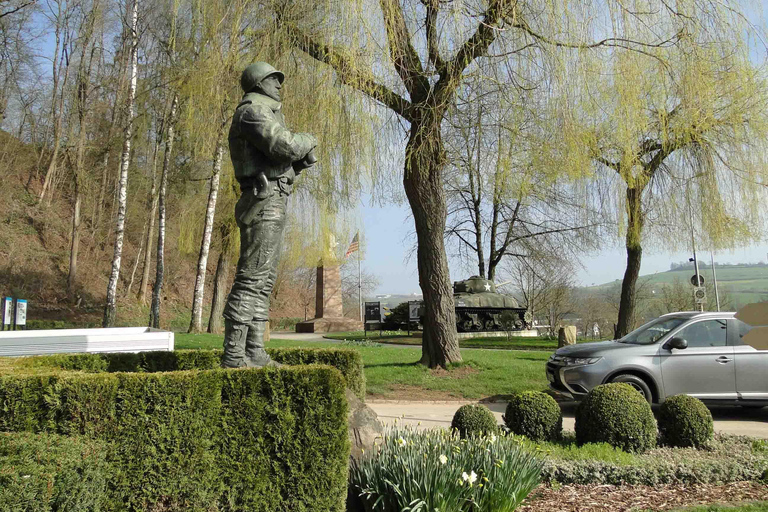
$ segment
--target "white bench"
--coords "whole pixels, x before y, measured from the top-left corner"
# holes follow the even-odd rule
[[[174,351],[174,333],[167,331],[146,327],[121,327],[114,328],[70,329],[8,331],[0,332],[0,356],[22,356],[67,353],[135,352],[154,351]]]

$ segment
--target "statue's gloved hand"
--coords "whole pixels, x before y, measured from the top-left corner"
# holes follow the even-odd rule
[[[315,164],[318,160],[314,152],[314,148],[307,153],[302,161],[307,163],[310,166]]]
[[[311,149],[302,159],[293,163],[293,169],[298,176],[301,172],[305,169],[310,167],[314,165],[318,160],[314,153],[314,149]]]

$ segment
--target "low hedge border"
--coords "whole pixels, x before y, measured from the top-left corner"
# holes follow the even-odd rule
[[[190,370],[209,370],[219,368],[223,349],[213,350],[179,350],[171,352],[111,353],[103,353],[61,354],[20,358],[11,363],[10,372],[16,368],[26,370],[35,369],[41,370],[58,369],[91,373],[138,372],[145,372],[149,373]],[[359,352],[353,349],[335,348],[268,348],[267,351],[275,361],[289,365],[321,364],[335,367],[342,373],[350,390],[363,401],[365,397],[365,380],[362,358]]]
[[[77,512],[99,512],[105,509],[106,500],[107,478],[111,474],[106,459],[106,446],[101,442],[80,438],[72,438],[48,434],[16,433],[0,433],[0,511],[48,512],[58,511]]]
[[[326,511],[343,512],[347,489],[349,446],[345,381],[339,370],[326,366],[315,365],[260,369],[182,371],[155,373],[86,373],[60,372],[52,375],[0,376],[0,431],[26,431],[88,436],[109,443],[108,457],[116,470],[108,482],[108,510],[260,511],[289,510],[297,512]]]
[[[635,457],[635,462],[631,464],[620,464],[598,460],[565,460],[546,457],[541,479],[548,483],[571,484],[647,485],[672,484],[721,484],[740,481],[763,481],[768,483],[768,454],[754,448],[754,440],[747,437],[716,435],[708,449],[700,450],[692,448],[658,448]]]

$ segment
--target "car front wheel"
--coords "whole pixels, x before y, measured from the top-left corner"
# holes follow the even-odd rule
[[[635,375],[629,374],[619,374],[610,381],[613,383],[622,382],[628,384],[641,393],[645,398],[648,403],[652,403],[653,396],[649,387],[643,379]]]

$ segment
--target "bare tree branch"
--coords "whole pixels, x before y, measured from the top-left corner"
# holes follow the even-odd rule
[[[516,2],[508,2],[504,0],[492,0],[480,23],[471,37],[465,41],[454,57],[446,63],[445,69],[435,87],[435,97],[438,105],[446,105],[448,99],[453,93],[462,74],[469,64],[477,58],[486,54],[488,49],[495,39],[498,26],[507,14],[511,12],[516,6]]]
[[[0,19],[1,19],[6,16],[11,15],[15,13],[20,11],[25,8],[36,3],[36,0],[32,0],[32,1],[27,2],[20,5],[15,8],[11,9],[11,10],[0,13]]]
[[[384,23],[388,39],[390,57],[397,73],[403,81],[413,101],[417,103],[426,97],[430,88],[429,81],[424,75],[424,70],[418,55],[411,41],[411,36],[406,25],[404,14],[399,0],[380,0],[380,4],[384,18]]]
[[[440,55],[437,34],[437,16],[439,8],[439,0],[421,0],[426,7],[426,15],[425,24],[427,40],[428,57],[435,67],[439,75],[445,73],[445,63]]]
[[[654,48],[663,48],[671,45],[678,41],[681,35],[679,32],[662,41],[655,43],[649,43],[623,38],[606,38],[602,40],[590,43],[579,43],[560,41],[554,40],[534,31],[525,20],[521,19],[511,26],[522,30],[532,37],[539,41],[551,46],[574,49],[591,49],[603,47],[617,47],[637,52],[653,58],[659,61],[666,67],[666,62],[658,56],[643,48],[653,49]]]

